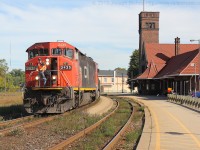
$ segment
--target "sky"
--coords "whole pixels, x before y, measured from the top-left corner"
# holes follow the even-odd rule
[[[133,51],[139,47],[138,20],[138,15],[143,9],[142,0],[72,0],[1,0],[0,5],[0,59],[6,59],[7,62],[10,69],[20,69],[24,70],[24,64],[27,60],[27,56],[26,49],[35,43],[40,42],[54,42],[58,40],[62,40],[76,47],[88,56],[92,57],[99,65],[99,69],[105,70],[114,69],[119,67],[128,69],[129,65],[130,57]],[[160,32],[159,37],[160,43],[174,43],[174,38],[178,36],[181,40],[181,43],[190,43],[190,39],[200,39],[200,10],[199,8],[200,4],[199,0],[145,0],[145,11],[160,11]]]

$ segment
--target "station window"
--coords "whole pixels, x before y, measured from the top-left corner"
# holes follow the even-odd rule
[[[53,48],[52,51],[52,55],[61,55],[62,53],[62,49],[58,48]]]
[[[112,78],[112,82],[114,82],[114,78]]]
[[[73,57],[73,50],[71,49],[64,49],[64,55],[72,59]]]
[[[151,89],[154,90],[155,90],[155,84],[151,84]]]
[[[104,78],[104,83],[106,83],[107,82],[107,78]]]

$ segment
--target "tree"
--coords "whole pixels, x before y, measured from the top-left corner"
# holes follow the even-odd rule
[[[19,86],[21,82],[22,84],[24,82],[24,78],[25,74],[24,71],[23,71],[20,69],[13,69],[10,73],[11,77],[13,82],[12,82],[14,86]]]
[[[130,60],[129,64],[128,73],[127,73],[129,80],[128,79],[128,84],[131,85],[130,79],[132,79],[138,75],[139,73],[139,49],[138,51],[137,49],[133,51],[131,57],[130,55]]]
[[[6,90],[4,91],[10,90],[8,91],[18,89],[20,87],[20,83],[23,83],[24,81],[25,72],[20,69],[13,69],[12,71],[8,72],[8,67],[5,59],[0,59],[0,91]]]
[[[8,71],[8,67],[5,59],[0,59],[0,75],[1,77],[5,76],[6,72]]]
[[[116,70],[126,70],[126,68],[117,67],[117,68],[114,69]]]

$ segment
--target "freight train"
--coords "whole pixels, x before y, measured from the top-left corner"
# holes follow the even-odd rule
[[[46,113],[62,113],[80,106],[85,105],[97,99],[100,95],[98,75],[98,64],[90,57],[88,57],[75,47],[63,41],[58,41],[56,42],[52,42],[36,43],[27,49],[26,51],[28,54],[28,60],[25,64],[25,83],[23,103],[25,110],[29,113],[37,114]]]

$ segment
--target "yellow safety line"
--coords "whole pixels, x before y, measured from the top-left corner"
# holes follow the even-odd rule
[[[62,88],[47,88],[43,87],[45,88],[40,87],[40,88],[35,87],[31,89],[34,90],[62,90]]]
[[[154,111],[152,111],[154,110],[149,108],[150,112],[151,111],[153,118],[155,122],[156,134],[156,150],[160,150],[160,129],[157,117]]]
[[[191,132],[188,128],[184,126],[185,125],[170,113],[166,111],[165,112],[169,114],[169,116],[177,122],[186,132],[187,133],[189,134],[196,143],[200,149],[200,141],[192,134],[191,133]]]

